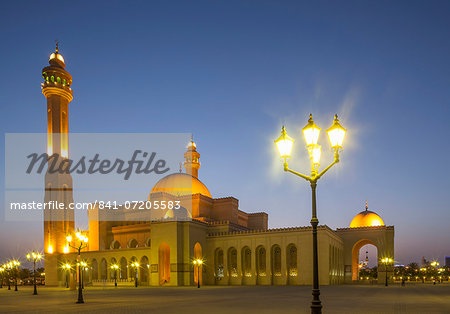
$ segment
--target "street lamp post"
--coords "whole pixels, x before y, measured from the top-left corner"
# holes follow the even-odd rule
[[[138,262],[136,261],[137,262],[132,262],[131,265],[134,269],[135,267],[135,287],[138,287],[138,274],[139,266],[140,266]]]
[[[42,256],[40,253],[35,253],[37,252],[33,251],[32,252],[27,254],[27,256],[26,256],[28,260],[32,260],[33,262],[33,272],[34,290],[33,295],[37,295],[36,277],[36,261],[37,261],[41,260]]]
[[[66,273],[65,280],[66,284],[66,288],[69,288],[69,276],[71,268],[71,265],[68,263],[64,264],[63,263],[62,267],[65,271]]]
[[[0,267],[0,273],[1,277],[0,284],[0,288],[3,288],[4,274],[5,270],[6,272],[4,265],[3,265],[1,266]]]
[[[85,276],[85,272],[87,269],[87,263],[85,261],[81,261],[80,263],[82,272],[82,289],[84,289]]]
[[[197,288],[200,288],[200,268],[203,263],[202,259],[197,259],[193,261],[194,266],[194,270],[195,272],[195,267],[197,267]]]
[[[311,313],[322,313],[322,305],[319,297],[320,295],[318,269],[318,256],[317,233],[317,227],[319,222],[317,217],[316,200],[316,193],[317,181],[334,165],[339,162],[339,151],[341,150],[346,131],[339,123],[337,115],[335,115],[333,123],[327,132],[333,152],[334,150],[334,161],[319,173],[321,150],[321,146],[317,144],[319,136],[321,130],[314,122],[311,114],[307,124],[302,130],[307,146],[307,148],[311,162],[311,172],[310,176],[294,171],[288,168],[287,158],[290,158],[294,139],[288,136],[283,125],[281,136],[275,142],[281,157],[284,158],[284,171],[292,173],[306,180],[310,183],[312,194],[312,215],[311,222],[313,234],[313,287],[312,291],[313,299],[311,305]]]
[[[20,262],[16,260],[13,260],[12,263],[13,267],[15,271],[15,291],[18,291],[18,277],[17,279],[18,275],[18,271],[19,273],[18,267],[20,266]]]
[[[388,286],[388,274],[387,276],[388,270],[388,265],[392,263],[393,261],[393,259],[391,258],[384,258],[380,260],[382,261],[381,262],[385,265],[385,286]]]
[[[117,286],[117,271],[119,267],[117,264],[113,264],[112,266],[111,264],[111,268],[114,272],[114,282],[115,280],[114,284],[116,288]]]
[[[10,281],[12,266],[11,262],[10,262],[5,265],[5,269],[7,272],[7,276],[8,290],[11,290]]]
[[[78,299],[76,303],[84,303],[82,291],[82,283],[80,261],[81,263],[81,250],[87,247],[88,238],[79,231],[78,230],[75,234],[75,235],[78,241],[79,242],[74,245],[71,244],[72,240],[72,236],[68,235],[66,238],[67,241],[69,246],[77,250],[78,254],[77,258],[78,262],[78,274],[79,280],[78,295]]]

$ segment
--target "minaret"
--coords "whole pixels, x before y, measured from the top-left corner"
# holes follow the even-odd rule
[[[56,153],[59,157],[58,162],[68,158],[69,154],[68,127],[68,114],[69,104],[73,97],[73,93],[71,89],[72,77],[65,69],[65,64],[64,59],[59,52],[58,42],[56,46],[55,52],[50,55],[49,62],[50,65],[43,68],[41,73],[45,82],[41,84],[43,93],[47,100],[47,154],[50,156]],[[44,210],[44,247],[46,255],[54,253],[67,253],[68,249],[66,246],[66,235],[74,231],[74,211],[69,209],[64,210],[50,209]],[[61,203],[68,204],[73,202],[72,180],[71,174],[66,173],[61,174],[57,172],[52,174],[47,172],[45,176],[45,202],[48,203],[51,201]]]
[[[200,167],[200,163],[199,161],[200,155],[196,150],[196,145],[194,142],[192,137],[191,136],[191,140],[188,145],[187,150],[184,154],[185,161],[184,163],[184,167],[187,173],[191,175],[196,178],[198,178],[198,171]]]

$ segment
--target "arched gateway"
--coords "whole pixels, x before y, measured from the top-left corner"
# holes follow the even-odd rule
[[[336,230],[337,234],[343,239],[344,245],[344,279],[346,283],[357,281],[359,270],[359,250],[365,245],[369,244],[373,245],[377,248],[378,272],[378,283],[385,283],[386,277],[391,280],[393,273],[393,265],[385,265],[380,263],[380,259],[387,257],[394,259],[394,226],[386,226],[380,216],[372,211],[368,211],[367,202],[365,210],[356,215],[353,219],[349,228],[341,228]]]

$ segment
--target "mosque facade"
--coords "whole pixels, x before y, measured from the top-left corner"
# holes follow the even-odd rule
[[[268,216],[265,212],[249,213],[240,209],[239,200],[233,197],[215,198],[199,178],[200,156],[195,143],[191,140],[184,155],[184,172],[169,174],[157,182],[150,192],[148,200],[169,200],[176,197],[182,200],[181,210],[168,209],[157,211],[151,221],[123,220],[105,221],[100,218],[101,213],[95,208],[89,212],[89,229],[82,231],[89,240],[79,256],[76,251],[68,247],[66,236],[75,233],[74,211],[66,210],[57,217],[51,212],[44,212],[45,277],[47,286],[64,286],[68,280],[74,286],[78,277],[76,268],[69,272],[61,266],[69,263],[73,266],[82,261],[86,263],[83,271],[84,285],[113,285],[115,280],[121,285],[133,285],[137,280],[139,285],[162,286],[188,286],[198,283],[212,285],[312,285],[312,230],[311,226],[269,229]],[[376,246],[379,259],[386,257],[394,258],[394,227],[385,225],[380,216],[367,209],[356,215],[348,228],[333,229],[325,225],[318,226],[319,276],[321,286],[354,282],[358,280],[359,249],[368,243]],[[68,157],[68,107],[73,98],[72,77],[65,69],[65,61],[58,49],[50,55],[49,65],[42,70],[43,79],[42,90],[47,100],[48,153],[58,153],[63,159]],[[70,174],[47,175],[45,179],[45,201],[73,202],[73,182]],[[393,265],[380,265],[378,269],[378,283],[384,283],[387,270],[387,279],[392,277]],[[204,262],[200,265],[192,263],[199,259]],[[125,215],[134,213],[124,211]]]

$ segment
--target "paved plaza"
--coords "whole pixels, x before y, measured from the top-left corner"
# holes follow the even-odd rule
[[[18,292],[6,288],[0,289],[0,313],[18,312],[49,313],[98,313],[102,312],[115,313],[197,313],[259,313],[308,313],[311,296],[310,286],[250,286],[224,287],[211,286],[198,289],[193,287],[164,287],[160,288],[152,287],[125,287],[113,288],[89,287],[84,290],[85,304],[75,304],[77,297],[77,292],[54,288],[39,287],[39,296],[32,295],[32,287],[20,287]],[[415,284],[402,287],[397,285],[388,287],[380,286],[359,286],[355,285],[325,286],[321,288],[324,307],[324,313],[450,313],[450,284],[443,284],[434,286],[430,284]]]

